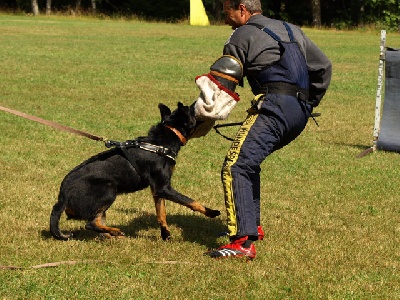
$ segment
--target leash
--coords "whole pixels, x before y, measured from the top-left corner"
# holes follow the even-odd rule
[[[243,122],[237,122],[235,123],[218,124],[213,126],[213,127],[217,134],[218,134],[226,139],[230,141],[233,141],[234,139],[227,136],[221,133],[218,129],[218,128],[227,127],[235,126],[239,126],[243,124]]]
[[[35,116],[29,115],[19,111],[0,106],[0,110],[3,111],[7,112],[26,119],[49,126],[63,131],[72,133],[76,134],[92,139],[92,140],[106,142],[107,140],[106,138],[97,136],[86,132],[82,131],[63,125],[59,124],[55,122],[43,119]]]
[[[235,126],[239,126],[243,124],[243,122],[233,122],[235,123],[218,124],[213,126],[213,127],[217,134],[218,134],[226,139],[230,141],[234,141],[234,139],[227,136],[221,133],[218,129],[218,128]],[[316,124],[318,127],[319,125],[315,118],[320,116],[322,114],[320,113],[310,113],[310,116]]]
[[[109,148],[113,147],[120,148],[123,153],[129,162],[135,170],[138,170],[138,166],[135,159],[127,149],[133,147],[156,153],[162,155],[171,159],[175,162],[177,155],[178,154],[168,148],[134,140],[129,140],[124,142],[120,142],[109,140],[103,137],[101,137],[79,130],[51,121],[47,120],[18,111],[1,106],[0,105],[0,110],[13,114],[17,116],[61,130],[67,132],[76,134],[92,139],[92,140],[105,142],[105,146]],[[176,129],[167,125],[163,125],[168,129],[175,133],[183,145],[185,145],[187,141],[185,137]],[[140,173],[138,172],[139,176],[141,177]]]
[[[107,139],[103,137],[98,136],[79,130],[51,121],[47,120],[18,111],[1,106],[0,105],[0,110],[7,112],[26,119],[50,126],[57,129],[68,132],[80,135],[91,139],[97,141],[101,141],[105,143],[106,148],[116,147],[117,148],[121,148],[126,156],[129,157],[129,153],[125,151],[126,148],[133,147],[156,153],[167,157],[175,161],[178,154],[168,148],[134,140],[128,140],[124,142],[119,142]],[[178,130],[168,125],[163,125],[168,129],[175,133],[183,145],[186,145],[187,140]]]

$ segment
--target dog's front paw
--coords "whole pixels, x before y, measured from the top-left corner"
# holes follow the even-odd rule
[[[101,240],[105,240],[113,238],[111,237],[113,236],[109,233],[99,233],[98,235],[98,239]]]
[[[104,240],[120,238],[125,238],[125,234],[122,232],[121,232],[118,234],[105,232],[103,233],[99,233],[98,237],[100,241],[101,240]]]
[[[110,236],[119,237],[124,237],[125,235],[124,231],[123,233],[119,228],[112,228],[109,233],[112,235]]]
[[[169,230],[165,227],[161,226],[161,236],[164,241],[169,240],[171,236],[171,234]]]
[[[206,207],[206,212],[205,214],[207,217],[214,218],[220,215],[221,214],[219,210],[216,210],[210,209]]]

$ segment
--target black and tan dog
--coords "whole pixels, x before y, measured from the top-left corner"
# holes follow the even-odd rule
[[[119,194],[136,192],[150,186],[156,209],[157,219],[161,229],[161,236],[165,240],[171,236],[167,225],[164,199],[170,200],[190,208],[212,218],[220,215],[220,211],[210,209],[171,188],[171,181],[176,155],[196,125],[193,109],[178,102],[178,108],[173,112],[165,105],[159,104],[162,121],[151,128],[146,137],[141,137],[135,140],[121,143],[115,142],[110,144],[117,147],[110,150],[97,154],[73,169],[64,179],[61,185],[57,203],[53,207],[50,219],[50,231],[54,238],[62,240],[67,240],[72,237],[71,233],[66,234],[61,232],[59,228],[59,221],[64,210],[69,218],[87,220],[85,228],[96,231],[106,236],[124,236],[123,232],[118,228],[109,227],[105,225],[106,212]]]

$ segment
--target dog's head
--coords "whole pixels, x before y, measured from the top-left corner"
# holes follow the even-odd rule
[[[191,106],[186,106],[179,102],[178,103],[178,108],[171,112],[170,108],[160,102],[159,106],[158,106],[160,110],[161,118],[162,123],[167,126],[174,128],[180,132],[186,139],[196,126],[196,121],[194,113],[194,108]]]

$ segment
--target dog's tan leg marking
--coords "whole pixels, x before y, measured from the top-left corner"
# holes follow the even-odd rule
[[[65,212],[68,216],[75,216],[75,212],[73,210],[68,207],[66,207]]]
[[[154,200],[156,211],[158,224],[161,226],[167,227],[166,215],[165,204],[165,200],[161,198],[155,197],[154,196]]]
[[[86,224],[86,229],[93,230],[102,233],[108,233],[112,236],[124,236],[125,234],[118,228],[113,227],[109,227],[105,225],[105,218],[106,216],[104,211],[100,210],[96,215],[96,217],[91,221]]]
[[[161,230],[161,235],[164,241],[170,237],[170,233],[166,219],[166,217],[165,200],[156,196],[153,195],[154,202],[155,204],[157,219],[159,225]]]
[[[190,203],[189,206],[192,210],[197,211],[207,216],[208,217],[213,218],[220,215],[220,212],[217,210],[215,210],[205,207],[198,202],[196,201],[194,201]]]
[[[203,214],[206,214],[206,208],[198,202],[194,201],[192,203],[191,202],[189,207],[194,211],[197,211]]]
[[[76,218],[76,214],[75,211],[68,207],[65,209],[65,212],[69,219],[70,218]]]

